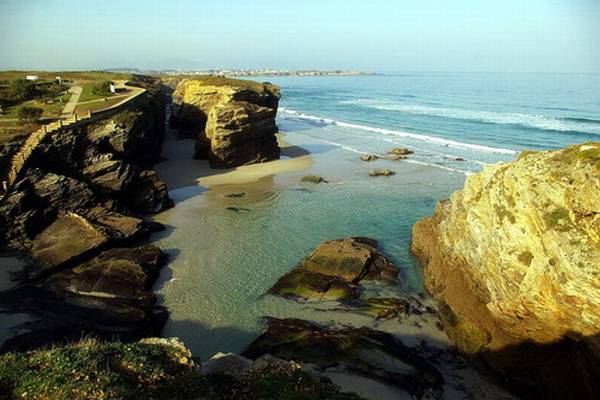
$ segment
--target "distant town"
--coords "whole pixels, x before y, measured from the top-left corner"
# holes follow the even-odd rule
[[[166,75],[211,75],[235,77],[270,76],[352,76],[373,75],[372,73],[350,70],[321,70],[311,69],[307,70],[269,69],[266,68],[262,69],[194,69],[178,70],[174,69],[158,70],[142,70],[135,68],[113,68],[104,70],[108,72],[153,74]]]

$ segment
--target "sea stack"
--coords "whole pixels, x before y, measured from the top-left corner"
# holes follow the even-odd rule
[[[440,202],[433,216],[419,221],[413,228],[412,250],[422,263],[426,287],[440,302],[440,312],[447,333],[460,349],[503,377],[544,398],[600,398],[600,143],[586,143],[556,151],[524,152],[513,163],[501,163],[485,167],[483,172],[469,176],[463,189],[454,193],[449,200]]]
[[[271,84],[209,76],[206,77],[182,80],[178,85],[173,96],[177,109],[176,118],[183,132],[193,135],[196,140],[195,159],[208,159],[213,168],[229,168],[248,164],[264,162],[279,158],[280,151],[275,134],[278,130],[275,121],[280,94],[277,86]]]

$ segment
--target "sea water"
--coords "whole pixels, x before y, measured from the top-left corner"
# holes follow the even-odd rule
[[[338,304],[299,303],[265,294],[272,285],[323,240],[355,235],[367,236],[379,240],[383,251],[401,268],[401,285],[369,288],[386,294],[423,292],[418,264],[409,252],[411,227],[419,219],[431,214],[437,202],[462,186],[467,175],[479,171],[485,164],[512,160],[523,149],[543,150],[562,147],[573,143],[600,140],[600,75],[464,74],[397,74],[392,75],[347,77],[293,77],[265,78],[281,86],[282,92],[278,122],[287,142],[311,150],[316,161],[311,170],[266,179],[253,186],[230,189],[250,191],[245,199],[223,197],[226,192],[190,187],[170,191],[177,205],[156,218],[168,227],[155,241],[172,256],[157,286],[157,294],[172,313],[163,334],[182,338],[195,354],[205,359],[219,351],[241,352],[260,332],[264,316],[305,318],[331,324],[370,325],[372,318],[337,311]],[[414,151],[409,160],[399,162],[377,161],[373,163],[360,161],[359,154],[383,154],[392,147],[407,147]],[[393,168],[398,174],[388,178],[370,178],[367,171],[375,166]],[[308,173],[322,174],[331,183],[315,185],[299,182],[299,176]]]

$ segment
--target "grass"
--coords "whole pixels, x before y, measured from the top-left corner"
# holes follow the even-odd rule
[[[0,399],[20,398],[27,399],[53,399],[57,400],[98,399],[190,399],[193,395],[208,391],[206,383],[191,366],[179,361],[180,355],[171,349],[166,347],[143,343],[125,344],[116,342],[102,343],[86,338],[79,343],[27,353],[10,353],[0,356]]]
[[[88,113],[88,111],[94,111],[104,109],[112,106],[124,100],[126,97],[117,97],[119,98],[110,99],[110,98],[105,101],[100,101],[89,103],[82,104],[78,104],[75,109],[75,113],[79,115],[84,115]]]
[[[202,85],[213,86],[235,86],[244,89],[249,89],[254,90],[260,92],[264,90],[264,84],[256,81],[241,79],[229,78],[225,77],[208,75],[184,75],[182,76],[170,76],[167,78],[174,79],[183,79],[197,81],[201,82]]]
[[[271,366],[256,372],[247,373],[240,380],[223,374],[203,376],[189,359],[189,353],[184,348],[142,342],[125,344],[118,342],[100,342],[93,339],[84,339],[76,343],[23,353],[7,353],[0,356],[0,400],[19,399],[86,400],[105,400],[112,399],[127,400],[158,399],[181,400],[257,400],[261,399],[286,400],[361,400],[356,394],[343,394],[326,378],[317,378],[301,370]]]
[[[112,95],[97,95],[93,93],[92,94],[92,89],[98,82],[96,81],[94,82],[88,82],[78,85],[82,87],[82,92],[79,98],[79,102],[83,102],[101,99],[104,98],[110,98]]]

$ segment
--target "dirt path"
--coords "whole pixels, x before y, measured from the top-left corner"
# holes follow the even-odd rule
[[[68,91],[72,94],[71,97],[63,109],[62,114],[63,117],[67,117],[73,114],[74,111],[79,99],[82,92],[82,87],[80,86],[71,86]]]

